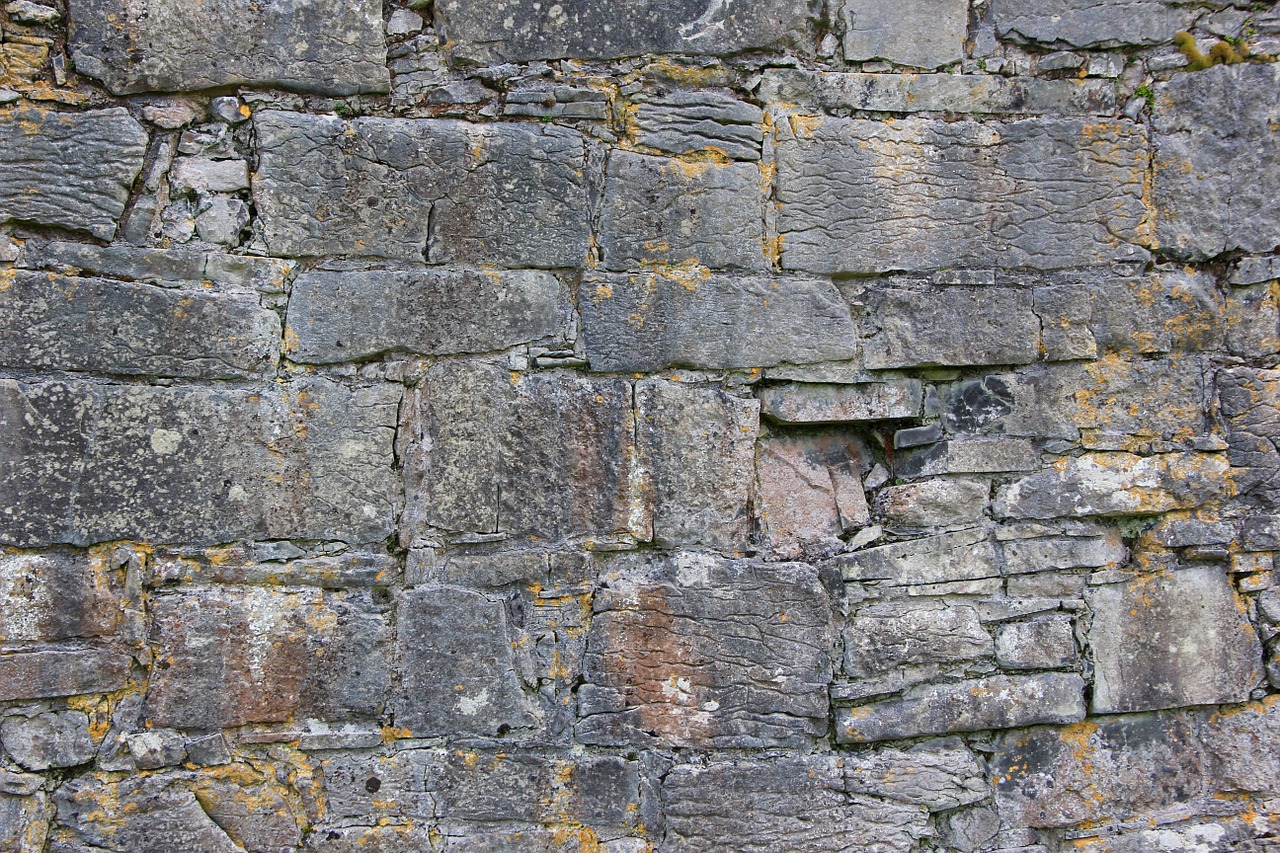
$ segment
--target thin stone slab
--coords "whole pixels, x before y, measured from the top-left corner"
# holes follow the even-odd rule
[[[128,654],[118,650],[100,647],[90,648],[33,650],[0,655],[0,700],[7,701],[110,692],[122,688],[128,678],[130,659]]]
[[[882,383],[836,384],[808,383],[790,383],[765,387],[758,392],[762,414],[767,418],[787,424],[854,423],[919,417],[922,411],[923,387],[919,380],[905,379]]]
[[[193,282],[206,282],[230,290],[252,290],[271,294],[284,292],[296,266],[295,262],[279,259],[225,254],[187,249],[164,249],[114,244],[107,246],[52,240],[29,240],[24,244],[17,263],[19,267],[92,277],[102,277],[126,281],[155,282],[171,285],[188,285]]]
[[[934,535],[861,550],[835,558],[832,563],[848,581],[882,581],[894,586],[932,584],[997,577],[999,573],[995,549],[986,533],[979,529]]]
[[[1030,440],[1013,438],[971,438],[957,437],[919,448],[913,448],[895,456],[894,474],[902,478],[928,477],[949,474],[1033,471],[1040,467],[1040,453]]]
[[[811,0],[765,0],[740,7],[714,0],[676,0],[669,2],[646,0],[628,5],[625,25],[618,22],[616,6],[608,0],[567,0],[547,8],[521,3],[478,4],[467,0],[446,0],[435,7],[436,22],[457,60],[468,63],[493,63],[562,58],[607,59],[655,53],[726,55],[773,46],[802,30],[810,18],[817,15],[820,4]]]
[[[843,0],[839,10],[845,29],[843,43],[845,59],[852,62],[881,59],[902,65],[932,69],[965,59],[965,41],[968,34],[969,6],[967,0]]]
[[[18,221],[85,232],[101,240],[111,240],[129,198],[132,185],[142,167],[149,135],[122,107],[78,113],[57,113],[46,110],[24,109],[0,110],[0,222]]]
[[[249,5],[229,0],[145,0],[137,3],[124,0],[70,0],[71,54],[77,71],[103,81],[115,95],[152,91],[190,91],[245,84],[275,86],[328,95],[388,92],[389,88],[381,5],[374,0],[355,0],[336,5],[304,0],[267,0]]]
[[[717,369],[768,366],[785,362],[799,364],[852,358],[857,352],[857,340],[849,308],[831,283],[815,279],[743,277],[717,274],[704,270],[586,276],[579,295],[588,361],[594,371],[645,372],[674,366]]]
[[[1146,257],[1143,196],[1147,162],[1145,131],[1138,125],[1123,121],[1092,124],[1073,119],[1034,119],[1012,122],[944,122],[915,118],[892,122],[792,116],[790,128],[782,124],[778,154],[778,220],[784,268],[822,274],[922,270],[955,267],[1031,267],[1051,269]]]
[[[1133,45],[1153,45],[1170,44],[1176,32],[1189,28],[1197,13],[1197,9],[1169,0],[1045,0],[993,0],[992,13],[997,32],[1003,37],[1018,41],[1073,48],[1106,48]]]
[[[551,125],[503,123],[479,125],[456,121],[368,118],[347,121],[334,117],[264,110],[255,116],[260,156],[252,191],[272,253],[293,257],[333,255],[370,255],[411,262],[492,264],[515,267],[574,267],[587,257],[589,216],[585,185],[586,157],[582,135]]]
[[[568,303],[557,280],[547,273],[532,271],[497,272],[462,269],[434,269],[426,270],[318,271],[301,274],[292,287],[287,317],[290,339],[289,358],[294,361],[326,364],[365,359],[388,352],[406,352],[430,355],[489,352],[562,334],[568,321]]]

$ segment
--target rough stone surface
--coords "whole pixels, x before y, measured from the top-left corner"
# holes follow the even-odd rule
[[[1177,31],[1186,29],[1194,15],[1194,9],[1166,0],[1053,0],[1046,2],[1031,0],[993,0],[993,16],[997,30],[1003,35],[1020,41],[1080,48],[1102,48],[1128,45],[1169,43]]]
[[[982,626],[976,609],[970,606],[949,606],[937,601],[929,603],[874,604],[859,610],[846,624],[844,630],[845,649],[844,666],[846,674],[852,677],[872,677],[897,670],[906,665],[963,662],[992,655],[992,638]]]
[[[879,384],[790,384],[765,387],[759,393],[763,415],[779,422],[801,424],[857,422],[912,418],[919,416],[922,409],[922,387],[916,380]]]
[[[835,562],[847,580],[879,580],[895,585],[916,585],[988,578],[999,574],[995,549],[985,532],[977,529],[929,536],[898,543],[870,548],[839,557]]]
[[[964,44],[968,26],[969,8],[965,0],[944,0],[938,3],[927,0],[909,0],[899,3],[886,3],[881,0],[844,0],[840,8],[845,30],[843,46],[845,58],[850,61],[884,59],[898,64],[932,69],[962,60],[965,55]]]
[[[869,523],[870,516],[860,470],[867,450],[839,434],[808,436],[776,435],[760,441],[756,449],[757,511],[763,541],[775,556],[788,559],[829,554],[843,549],[842,536]]]
[[[1222,371],[1218,376],[1217,388],[1228,427],[1229,458],[1233,467],[1234,480],[1241,493],[1255,497],[1266,506],[1274,506],[1276,498],[1280,496],[1280,448],[1276,447],[1275,437],[1280,426],[1280,371],[1239,368]]]
[[[742,101],[728,94],[709,92],[674,93],[664,98],[640,102],[635,114],[635,139],[639,145],[672,154],[710,153],[721,154],[734,160],[757,161],[761,155],[763,113],[759,107]]]

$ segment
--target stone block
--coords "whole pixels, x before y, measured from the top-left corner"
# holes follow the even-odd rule
[[[237,378],[273,374],[279,357],[280,323],[277,314],[260,306],[256,294],[239,294],[167,288],[148,285],[16,270],[0,295],[0,365],[22,369],[88,371],[117,374],[199,378]]]
[[[996,676],[971,681],[924,685],[909,690],[905,696],[837,711],[836,738],[839,743],[858,743],[914,737],[922,735],[1022,727],[1047,723],[1071,723],[1084,719],[1083,680],[1076,674],[1045,673],[1036,675]]]
[[[662,547],[701,546],[725,550],[745,548],[751,532],[749,506],[756,438],[758,433],[759,402],[737,398],[715,388],[693,386],[661,380],[641,380],[635,388],[638,417],[637,442],[640,464],[652,483],[653,542]]]
[[[288,592],[252,587],[225,587],[154,595],[151,604],[153,641],[158,657],[150,678],[146,702],[146,718],[157,725],[208,730],[236,727],[251,723],[279,722],[297,717],[334,721],[374,718],[381,712],[390,678],[386,663],[389,644],[388,617],[367,593],[326,593],[316,589]]]
[[[976,608],[966,605],[952,605],[940,600],[875,603],[858,608],[844,626],[845,673],[854,678],[869,678],[889,674],[907,665],[963,663],[991,657],[993,649],[992,638],[983,627]]]
[[[895,456],[894,474],[905,479],[952,474],[979,473],[1003,473],[1037,470],[1040,464],[1040,455],[1034,444],[1027,439],[993,437],[989,438],[974,438],[956,437],[924,447],[908,450]]]
[[[848,581],[880,581],[892,586],[922,585],[997,577],[999,573],[995,549],[985,531],[976,529],[935,535],[865,549],[842,555],[832,561]]]
[[[843,549],[842,536],[870,523],[870,514],[862,482],[862,469],[870,454],[868,448],[838,432],[812,435],[774,435],[760,441],[756,448],[756,511],[763,543],[774,557],[793,559],[831,554]]]
[[[390,352],[408,352],[429,355],[490,352],[537,340],[563,336],[569,309],[557,280],[547,273],[531,271],[504,272],[449,269],[422,270],[322,271],[302,273],[292,287],[287,318],[290,340],[289,357],[296,362],[335,363],[362,359]]]
[[[55,649],[24,651],[0,655],[0,701],[69,696],[91,693],[110,692],[124,687],[129,673],[130,658],[125,652],[109,648],[84,648],[80,649]]]
[[[1008,670],[1069,668],[1077,661],[1075,637],[1071,620],[1067,617],[1047,617],[1025,622],[1013,622],[1000,625],[996,632],[996,660],[1001,667]]]
[[[1003,542],[1001,547],[1004,560],[1004,569],[1007,574],[1024,574],[1058,569],[1114,567],[1125,562],[1129,553],[1118,532],[1103,536],[1043,537],[1016,539]]]
[[[124,601],[107,560],[67,549],[58,549],[41,553],[14,553],[0,556],[0,644],[7,646],[33,642],[56,642],[73,639],[108,638],[115,633],[120,623],[120,612]]]
[[[845,788],[852,793],[875,797],[881,797],[927,808],[932,812],[952,809],[985,799],[992,793],[983,768],[974,754],[956,738],[922,743],[909,749],[882,748],[849,754],[844,759]]]
[[[923,387],[918,379],[903,379],[880,383],[846,384],[794,383],[766,386],[758,392],[762,415],[775,421],[792,424],[846,423],[914,418],[919,417],[922,411]]]
[[[45,849],[50,823],[48,797],[43,791],[33,791],[23,795],[6,792],[0,793],[0,853],[31,853]]]
[[[213,159],[207,156],[189,156],[176,159],[169,173],[170,186],[177,195],[219,193],[232,193],[250,188],[248,162],[241,159]]]
[[[673,366],[710,369],[760,367],[782,363],[803,364],[853,358],[857,352],[857,337],[848,306],[831,283],[815,279],[745,277],[674,268],[660,271],[623,274],[590,274],[584,278],[579,298],[587,356],[593,371],[646,372]]]
[[[992,12],[997,32],[1003,37],[1026,43],[1081,48],[1104,48],[1134,45],[1158,45],[1171,43],[1175,33],[1188,28],[1195,18],[1195,10],[1169,0],[1057,0],[1042,3],[1037,0],[994,0]]]
[[[479,5],[461,0],[448,0],[436,8],[436,25],[448,39],[455,59],[467,63],[493,63],[562,58],[607,59],[655,53],[725,55],[771,47],[797,34],[818,11],[818,4],[812,0],[766,0],[742,8],[704,0],[676,0],[672,2],[645,0],[629,6],[626,25],[618,25],[616,7],[607,0],[570,0],[547,8],[510,4]]]
[[[88,717],[83,711],[43,712],[30,717],[14,716],[6,717],[0,727],[0,740],[8,754],[26,770],[35,771],[76,766],[91,761],[96,751],[96,745],[90,735]]]
[[[428,370],[425,383],[411,396],[406,433],[410,434],[406,460],[407,507],[402,524],[405,539],[424,534],[430,528],[461,532],[533,535],[549,539],[630,532],[647,540],[650,523],[642,497],[635,442],[631,384],[622,379],[589,379],[561,373],[513,374],[491,365],[443,361]]]
[[[0,110],[0,222],[19,221],[85,232],[103,241],[112,239],[134,181],[142,167],[148,141],[146,130],[122,107],[76,113],[58,113],[46,110],[24,109]]]
[[[953,267],[1032,267],[1050,269],[1145,257],[1143,184],[1147,163],[1145,132],[1139,126],[1123,121],[1091,124],[1075,119],[1033,119],[1009,122],[946,122],[913,118],[893,122],[796,116],[781,126],[778,156],[778,227],[782,240],[782,268],[823,274],[926,270]]]
[[[687,273],[697,285],[701,268],[758,270],[764,267],[763,202],[758,169],[753,164],[733,162],[722,164],[710,160],[691,164],[684,161],[616,150],[609,158],[599,238],[605,267],[611,270],[662,269],[669,264],[675,267],[674,274]]]
[[[737,99],[730,94],[709,90],[673,92],[659,99],[642,100],[637,103],[633,118],[635,143],[643,147],[677,155],[699,153],[719,154],[734,160],[757,161],[761,158],[763,111],[757,106]]]
[[[537,722],[535,712],[523,691],[522,670],[528,670],[518,659],[516,638],[502,605],[474,592],[453,587],[424,586],[403,594],[397,612],[396,668],[401,679],[393,705],[395,723],[417,736],[500,735],[513,728],[529,728]]]
[[[60,786],[53,796],[56,807],[55,832],[72,844],[62,848],[71,851],[91,850],[126,851],[198,850],[210,853],[235,853],[243,850],[203,808],[192,791],[171,778],[161,776],[127,777],[118,781],[103,780],[91,775],[81,775]],[[116,803],[129,804],[127,809],[115,808]]]
[[[478,125],[458,121],[362,118],[347,121],[332,117],[264,110],[255,116],[260,158],[252,190],[271,252],[288,256],[369,255],[411,262],[490,264],[517,267],[574,267],[587,257],[588,233],[584,140],[578,133],[560,127],[510,123]]]
[[[301,0],[270,0],[247,7],[232,0],[198,3],[181,0],[146,0],[140,4],[118,0],[70,0],[71,52],[77,71],[103,81],[115,95],[152,91],[191,91],[244,84],[275,86],[328,95],[387,92],[389,88],[381,6],[372,0],[356,0],[336,8]]]
[[[326,823],[333,825],[430,821],[435,815],[436,800],[427,779],[431,768],[439,757],[434,753],[420,748],[390,751],[336,750],[325,753],[319,763],[326,803]]]
[[[843,44],[845,59],[852,62],[881,59],[902,65],[932,69],[965,59],[965,46],[969,22],[969,4],[964,0],[910,0],[890,3],[885,0],[843,0],[840,10],[845,29]]]
[[[1156,236],[1165,252],[1192,259],[1211,258],[1227,251],[1270,252],[1280,243],[1280,215],[1272,202],[1280,190],[1280,149],[1275,142],[1276,106],[1280,96],[1280,66],[1273,64],[1244,64],[1214,67],[1201,72],[1174,75],[1167,83],[1157,84],[1153,121],[1156,152],[1154,163],[1154,201],[1157,214]]]
[[[121,245],[100,246],[62,241],[28,240],[24,245],[18,261],[20,267],[95,277],[189,285],[206,281],[229,290],[254,290],[264,293],[284,293],[296,266],[293,261],[270,258],[233,255],[184,249],[162,249]]]
[[[972,478],[925,479],[919,482],[885,487],[879,492],[877,503],[879,513],[884,523],[892,527],[917,528],[959,526],[971,525],[985,517],[992,485],[987,480]]]
[[[813,568],[802,564],[764,564],[686,553],[671,557],[622,556],[603,567],[609,581],[595,596],[584,666],[585,683],[578,691],[577,739],[586,744],[686,746],[702,748],[804,746],[826,733],[834,631],[829,597]]]
[[[1242,367],[1223,370],[1218,373],[1216,383],[1221,412],[1226,420],[1229,457],[1234,481],[1241,494],[1261,503],[1264,509],[1270,509],[1280,497],[1280,454],[1273,438],[1280,433],[1280,370],[1267,370]]]
[[[1094,617],[1087,637],[1095,667],[1092,709],[1098,713],[1118,713],[1244,701],[1263,679],[1261,646],[1253,627],[1243,615],[1245,608],[1220,566],[1207,565],[1180,569],[1160,575],[1142,575],[1128,583],[1099,586],[1086,590],[1086,601]]]

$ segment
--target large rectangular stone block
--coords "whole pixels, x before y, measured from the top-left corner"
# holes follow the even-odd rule
[[[596,594],[584,666],[585,684],[578,690],[578,740],[588,744],[717,747],[805,746],[826,733],[834,631],[830,600],[814,568],[801,564],[761,564],[689,553],[669,557],[622,556],[604,566],[611,580]]]
[[[976,607],[962,605],[952,605],[936,600],[923,602],[879,603],[860,608],[846,623],[844,629],[846,675],[857,678],[880,676],[907,665],[956,663],[992,657],[994,650],[993,639],[981,625]]]
[[[15,271],[0,291],[0,365],[24,369],[88,371],[116,374],[203,378],[230,378],[262,375],[273,372],[279,357],[280,323],[277,314],[260,306],[256,294],[217,293],[198,289],[178,289],[92,278],[74,278],[31,271]]]
[[[590,274],[584,278],[579,297],[588,360],[593,370],[648,372],[671,366],[718,369],[776,365],[783,362],[800,364],[852,358],[857,352],[857,338],[848,306],[831,283],[815,279],[740,277],[695,270],[674,269],[625,275]]]
[[[1171,43],[1174,34],[1190,26],[1196,15],[1196,9],[1171,0],[1042,0],[994,0],[991,11],[999,35],[1013,40],[1062,47],[1087,48],[1104,48],[1131,45],[1155,45]]]
[[[947,122],[919,119],[880,121],[794,116],[781,128],[778,155],[778,227],[782,240],[782,267],[816,273],[867,273],[969,266],[1063,268],[1146,256],[1144,186],[1147,164],[1146,139],[1141,126],[1127,122],[1038,119],[1008,122]]]
[[[57,382],[0,382],[0,527],[0,541],[21,546],[62,543],[82,545],[118,539],[215,543],[240,537],[334,539],[361,542],[380,541],[390,533],[396,500],[391,448],[400,390],[384,385],[350,388],[317,377],[248,389],[72,384]]]
[[[845,26],[843,45],[846,61],[861,61],[883,59],[901,65],[933,69],[964,59],[969,20],[969,4],[964,0],[843,0],[839,10]]]
[[[361,118],[347,121],[334,117],[264,110],[255,117],[260,162],[253,184],[254,198],[264,224],[264,236],[273,253],[289,256],[370,255],[415,262],[491,264],[516,267],[574,267],[587,258],[588,220],[585,147],[581,134],[554,126],[505,123],[478,125],[455,121]]]
[[[617,21],[617,7],[608,0],[566,0],[551,6],[514,2],[479,4],[465,0],[446,0],[435,7],[437,22],[458,60],[485,63],[573,57],[608,59],[652,53],[703,54],[730,54],[772,46],[801,29],[821,5],[811,0],[765,0],[742,7],[714,0],[644,0],[628,5],[625,24]]]
[[[278,86],[334,96],[389,90],[381,4],[373,0],[358,0],[336,4],[305,0],[271,0],[250,4],[226,0],[70,0],[71,54],[78,71],[103,81],[114,94],[154,91],[189,91],[244,84]]]
[[[410,400],[406,462],[407,505],[402,533],[408,540],[434,529],[458,532],[495,533],[550,539],[629,532],[647,540],[650,525],[642,499],[636,454],[631,385],[621,379],[589,379],[562,373],[513,374],[492,365],[444,361],[433,367]]]
[[[760,107],[714,90],[675,91],[660,98],[639,100],[634,115],[635,140],[637,144],[646,148],[674,154],[703,153],[716,154],[742,161],[758,161],[761,157],[763,113]]]
[[[976,529],[928,536],[853,552],[832,560],[847,581],[882,581],[895,586],[930,584],[997,577],[999,572],[995,550],[986,531]]]
[[[46,110],[22,109],[0,110],[0,222],[19,221],[86,232],[99,239],[110,241],[128,200],[133,182],[142,167],[148,140],[147,132],[123,107],[77,113],[57,113]]]

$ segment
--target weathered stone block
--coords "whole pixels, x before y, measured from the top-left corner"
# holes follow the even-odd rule
[[[419,736],[474,734],[495,736],[513,728],[528,728],[536,723],[536,716],[522,689],[521,665],[517,658],[515,637],[502,606],[475,592],[449,587],[427,585],[403,594],[397,612],[396,668],[400,676],[400,688],[393,705],[396,724]]]
[[[741,8],[707,0],[677,0],[673,2],[644,1],[629,6],[625,25],[618,24],[616,7],[606,0],[572,0],[546,8],[514,4],[479,5],[461,0],[448,0],[436,8],[437,25],[449,40],[456,59],[467,62],[489,63],[572,57],[605,59],[654,53],[709,55],[728,54],[770,47],[797,33],[818,10],[813,0],[767,0]]]
[[[1002,543],[1002,552],[1004,559],[1004,569],[1007,574],[1031,573],[1059,569],[1082,568],[1099,568],[1118,565],[1126,560],[1128,552],[1118,532],[1106,536],[1044,537],[1011,540]]]
[[[699,271],[669,270],[661,272],[586,276],[579,299],[588,359],[594,371],[654,371],[670,366],[716,369],[767,366],[783,363],[801,364],[853,358],[857,351],[857,339],[848,306],[831,283],[813,279],[739,277]]]
[[[1051,0],[995,0],[992,9],[997,32],[1004,37],[1020,41],[1080,48],[1101,48],[1131,45],[1154,45],[1170,43],[1175,33],[1188,27],[1195,18],[1195,10],[1168,0]]]
[[[843,45],[846,61],[882,59],[903,65],[933,69],[964,59],[969,19],[969,6],[966,0],[910,0],[903,2],[887,2],[883,0],[843,0],[841,14],[845,27]]]
[[[756,450],[756,508],[763,542],[774,556],[789,559],[830,554],[843,549],[841,536],[869,523],[870,519],[861,473],[868,450],[846,436],[834,433],[801,436],[775,435],[759,441]]]
[[[322,378],[303,378],[290,383],[248,389],[0,382],[0,445],[11,449],[0,457],[0,541],[21,546],[59,543],[80,544],[123,539],[220,543],[240,536],[380,541],[389,534],[395,501],[391,447],[400,390],[389,386],[349,388]]]
[[[636,454],[631,384],[619,379],[589,379],[558,373],[516,374],[485,364],[450,362],[436,364],[411,399],[406,475],[408,505],[402,524],[407,539],[433,528],[455,531],[537,536],[551,538],[630,532],[647,539],[650,523],[642,503]]]
[[[260,161],[253,185],[254,199],[263,221],[265,238],[273,253],[291,256],[370,255],[415,262],[492,264],[519,267],[573,267],[587,256],[588,234],[584,141],[579,133],[554,126],[506,123],[479,125],[450,121],[360,118],[354,120],[266,110],[255,117]]]
[[[1221,411],[1227,421],[1227,436],[1233,479],[1240,493],[1260,502],[1269,510],[1280,496],[1280,453],[1275,444],[1275,436],[1280,435],[1280,370],[1264,370],[1248,368],[1235,368],[1219,371],[1216,382]]]
[[[1253,627],[1242,614],[1246,609],[1221,568],[1213,565],[1179,569],[1162,575],[1144,575],[1127,584],[1111,584],[1086,590],[1086,600],[1094,616],[1088,639],[1095,667],[1092,709],[1099,713],[1114,713],[1243,701],[1263,678],[1261,647]]]
[[[147,719],[158,725],[209,730],[304,717],[331,721],[375,717],[381,710],[390,679],[386,664],[389,636],[386,614],[364,593],[334,594],[313,590],[286,592],[250,587],[184,591],[152,597],[153,638],[159,657],[151,675],[146,704]]]
[[[326,803],[326,823],[333,825],[384,823],[400,821],[430,821],[435,815],[436,800],[427,779],[429,769],[438,759],[438,755],[428,750],[416,749],[364,751],[340,749],[326,752],[319,763]]]
[[[672,274],[689,275],[694,286],[707,274],[700,269],[760,269],[764,267],[763,204],[758,168],[749,162],[720,164],[710,160],[693,164],[679,160],[615,150],[609,160],[600,230],[600,241],[606,268],[613,270],[647,269],[675,265]]]
[[[187,0],[146,0],[140,4],[115,0],[71,0],[71,54],[78,71],[103,81],[113,93],[199,90],[247,83],[282,87],[332,95],[385,92],[389,89],[381,6],[372,0],[358,0],[335,7],[306,0],[271,0],[248,7],[232,0],[198,3]]]
[[[999,573],[995,549],[985,531],[976,529],[935,535],[866,549],[842,555],[833,561],[846,580],[870,580],[883,581],[895,586],[929,584],[996,577]]]
[[[79,113],[61,113],[31,109],[0,110],[0,222],[20,221],[87,232],[100,240],[111,240],[129,197],[131,187],[141,168],[148,140],[147,132],[122,107]]]
[[[783,240],[782,267],[822,274],[920,270],[962,266],[1061,268],[1145,256],[1143,184],[1147,161],[1145,135],[1140,126],[1121,121],[1089,124],[1079,120],[1055,119],[976,123],[905,119],[893,123],[853,119],[792,117],[790,127],[782,124],[778,157],[778,227]]]
[[[717,761],[704,765],[678,764],[664,779],[667,831],[673,843],[692,851],[719,851],[729,849],[748,851],[784,850],[807,853],[855,848],[893,853],[908,853],[927,829],[927,812],[921,807],[847,794],[846,773],[838,758],[825,756],[735,762]]]
[[[991,487],[986,479],[950,478],[946,479],[932,479],[914,483],[885,487],[878,496],[878,507],[885,523],[893,527],[922,528],[926,527],[971,525],[984,517],[988,506]]]
[[[923,387],[919,380],[903,379],[882,383],[845,384],[795,383],[767,386],[758,392],[763,415],[778,422],[800,424],[862,422],[919,417],[922,411]]]
[[[1027,439],[1007,438],[966,438],[960,437],[900,453],[895,458],[894,474],[902,478],[909,478],[968,473],[998,473],[1037,470],[1040,463],[1040,455],[1033,443]]]
[[[328,363],[352,361],[396,350],[431,355],[492,352],[526,342],[563,335],[569,308],[557,280],[547,273],[528,271],[505,272],[446,269],[302,273],[292,287],[287,322],[291,334],[290,359],[301,362]]]
[[[114,691],[123,687],[128,676],[130,660],[126,653],[108,647],[70,650],[56,649],[17,652],[0,656],[0,700],[32,699]]]
[[[906,665],[960,663],[991,656],[993,649],[992,638],[983,627],[976,608],[965,605],[950,605],[941,600],[923,602],[881,603],[860,607],[844,627],[846,675],[856,678],[866,678],[887,674]]]
[[[274,372],[280,345],[280,323],[277,314],[260,306],[256,295],[183,290],[89,278],[73,278],[17,270],[0,293],[0,364],[23,369],[90,371],[118,374],[211,378],[258,376]]]
[[[1273,202],[1280,190],[1280,147],[1276,143],[1277,102],[1280,98],[1280,66],[1273,64],[1240,64],[1175,75],[1169,82],[1157,85],[1154,124],[1157,151],[1154,163],[1154,200],[1157,212],[1156,236],[1164,250],[1194,259],[1211,257],[1236,249],[1267,253],[1280,244],[1280,216]]]
[[[1020,727],[1045,723],[1071,723],[1084,719],[1083,681],[1077,674],[1046,673],[1037,675],[1003,676],[946,684],[925,685],[911,689],[904,697],[838,711],[836,722],[837,742],[858,743],[946,733]]]
[[[578,690],[578,740],[588,744],[717,747],[801,746],[826,733],[833,630],[830,600],[814,568],[800,564],[767,564],[723,560],[706,555],[684,554],[669,558],[621,557],[603,567],[610,579],[596,595],[584,667],[585,684]]]
[[[54,795],[56,806],[56,832],[65,832],[74,846],[63,847],[72,851],[99,849],[122,853],[126,851],[197,850],[213,853],[235,853],[242,850],[201,806],[193,792],[170,778],[158,776],[125,778],[118,781],[101,780],[92,775],[81,775],[60,786]],[[127,809],[103,807],[113,803],[129,804]]]
[[[14,716],[5,718],[0,728],[0,737],[7,752],[26,770],[42,771],[52,768],[71,767],[91,761],[97,748],[90,735],[88,715],[80,711],[42,713],[31,717]]]
[[[111,637],[118,627],[123,598],[113,582],[106,560],[91,558],[81,553],[60,549],[41,553],[18,553],[0,556],[0,644],[9,646],[27,642],[54,642],[70,639]]]
[[[640,464],[648,477],[652,477],[653,515],[653,541],[662,547],[702,545],[726,551],[745,547],[752,528],[748,510],[760,403],[731,396],[721,390],[659,380],[643,380],[635,386],[639,419],[637,439]]]
[[[296,267],[296,262],[280,259],[233,255],[184,249],[143,248],[125,245],[100,246],[62,241],[28,240],[23,246],[18,262],[19,267],[126,280],[165,282],[177,284],[206,281],[235,290],[254,290],[264,293],[283,293]]]
[[[991,793],[983,768],[973,753],[955,738],[923,743],[909,749],[882,748],[844,756],[845,788],[852,793],[886,798],[924,807],[932,811],[942,811],[986,799]]]
[[[1047,617],[1027,622],[1006,623],[999,626],[996,633],[996,659],[1001,667],[1008,670],[1065,668],[1076,663],[1076,647],[1072,622],[1068,617]]]
[[[739,100],[731,95],[709,90],[673,92],[659,99],[639,101],[634,114],[635,141],[639,145],[673,154],[704,152],[723,155],[735,160],[758,161],[761,155],[763,112],[758,106]]]
[[[0,853],[30,853],[45,849],[49,826],[49,812],[48,797],[43,791],[33,790],[22,795],[7,791],[0,793]]]

